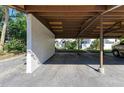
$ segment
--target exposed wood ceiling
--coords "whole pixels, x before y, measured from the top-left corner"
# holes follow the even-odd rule
[[[45,25],[55,34],[56,38],[75,38],[79,37],[86,38],[98,38],[100,33],[100,19],[98,19],[87,29],[83,33],[79,34],[82,30],[88,26],[96,16],[101,14],[103,12],[115,6],[111,5],[79,5],[67,5],[55,6],[31,5],[25,5],[23,6],[15,5],[12,7],[14,7],[27,13],[31,13],[37,18]],[[118,8],[107,13],[103,16],[103,21],[104,37],[113,38],[113,37],[115,38],[124,36],[124,6],[122,6]],[[115,25],[116,23],[120,23],[116,25]]]

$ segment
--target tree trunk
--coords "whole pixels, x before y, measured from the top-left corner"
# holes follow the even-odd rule
[[[4,51],[3,50],[5,39],[7,27],[9,16],[8,11],[8,7],[5,6],[4,12],[5,12],[4,16],[5,20],[3,26],[1,34],[0,45],[0,51]]]

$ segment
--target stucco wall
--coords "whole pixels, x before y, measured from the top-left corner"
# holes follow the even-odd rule
[[[54,47],[55,38],[54,34],[48,29],[38,20],[32,15],[30,13],[28,16],[28,22],[27,20],[28,25],[28,27],[27,25],[29,31],[28,32],[27,34],[30,34],[26,36],[28,36],[27,39],[29,42],[27,43],[28,45],[27,53],[30,55],[27,56],[27,61],[29,61],[29,65],[27,66],[30,66],[26,68],[30,70],[28,71],[27,69],[27,73],[30,72],[32,72],[37,68],[43,63],[51,57],[55,52],[55,45]],[[29,59],[31,58],[31,60],[28,60]],[[28,65],[28,62],[27,63]]]

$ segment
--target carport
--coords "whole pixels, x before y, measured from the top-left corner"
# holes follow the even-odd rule
[[[103,48],[104,44],[103,39],[106,38],[118,38],[123,36],[124,34],[124,6],[120,5],[116,6],[108,5],[79,5],[81,6],[73,5],[63,5],[59,6],[39,5],[24,5],[18,6],[20,5],[18,5],[11,6],[19,10],[24,11],[27,15],[27,73],[31,73],[43,63],[49,59],[49,58],[55,54],[55,49],[54,44],[55,38],[100,38],[100,50],[99,71],[104,74],[104,69],[103,64],[104,62],[103,57]]]

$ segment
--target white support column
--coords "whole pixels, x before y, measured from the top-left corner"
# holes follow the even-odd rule
[[[100,63],[99,72],[103,73],[104,75],[104,69],[103,65],[104,59],[104,44],[103,31],[103,16],[101,16],[100,21]]]
[[[30,14],[27,14],[26,18],[27,16],[27,57],[26,64],[27,62],[26,67],[26,73],[32,73],[31,64],[32,59],[31,55],[32,45],[32,39],[31,41],[32,37],[31,25],[31,21]]]

